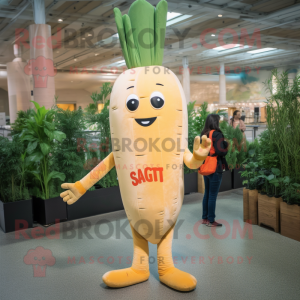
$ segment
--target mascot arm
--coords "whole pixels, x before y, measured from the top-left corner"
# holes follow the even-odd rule
[[[209,153],[211,146],[211,140],[205,135],[203,135],[201,139],[202,139],[201,144],[200,142],[200,138],[201,137],[197,136],[194,141],[193,152],[192,154],[188,148],[187,149],[186,147],[183,159],[186,166],[191,169],[198,169],[206,158]]]
[[[65,202],[70,205],[74,203],[90,188],[97,182],[107,174],[115,165],[113,154],[114,153],[110,153],[109,155],[94,168],[84,177],[81,180],[74,183],[63,183],[61,186],[62,188],[67,190],[61,193],[60,196],[63,200]]]

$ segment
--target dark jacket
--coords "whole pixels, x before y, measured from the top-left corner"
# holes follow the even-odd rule
[[[212,156],[217,156],[217,167],[216,172],[223,172],[223,170],[229,170],[225,157],[228,151],[228,145],[227,141],[224,140],[224,137],[222,133],[217,131],[214,131],[212,136],[212,140],[213,146],[215,150],[215,154]],[[209,138],[209,133],[208,136]]]

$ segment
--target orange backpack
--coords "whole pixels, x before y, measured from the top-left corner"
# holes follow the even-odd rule
[[[215,130],[211,130],[209,134],[209,138],[211,139],[211,148],[209,154],[202,165],[201,166],[198,171],[200,175],[206,175],[204,176],[210,175],[216,172],[217,164],[217,156],[211,156],[215,154],[215,150],[213,146],[212,135]]]

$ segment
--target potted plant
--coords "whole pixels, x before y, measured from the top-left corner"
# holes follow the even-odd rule
[[[247,158],[244,162],[245,170],[241,174],[242,177],[246,177],[246,180],[243,181],[243,184],[247,184],[246,185],[244,192],[245,197],[243,199],[243,213],[245,222],[251,222],[251,224],[256,225],[258,224],[258,194],[257,185],[259,180],[258,173],[258,163],[254,161],[251,161],[251,158]],[[252,153],[250,157],[254,157],[254,153]]]
[[[52,156],[55,146],[55,140],[60,142],[66,137],[63,132],[56,130],[56,126],[54,120],[55,111],[52,109],[47,110],[45,107],[40,107],[38,103],[31,101],[34,103],[36,110],[25,122],[24,127],[20,135],[21,140],[25,143],[28,143],[26,150],[27,153],[26,162],[28,166],[29,173],[34,176],[33,185],[30,191],[33,197],[33,216],[35,221],[43,225],[53,224],[57,220],[63,220],[67,219],[66,203],[62,202],[53,184],[53,179],[58,178],[62,182],[65,178],[65,174],[53,169],[53,161]]]
[[[280,202],[282,202],[282,198],[280,196],[280,185],[284,179],[280,177],[281,171],[277,168],[271,168],[271,175],[269,171],[267,175],[263,174],[259,176],[265,179],[265,183],[264,185],[263,192],[258,194],[258,215],[259,225],[265,225],[274,229],[275,232],[279,232],[280,228]]]
[[[283,181],[284,185],[282,193],[282,197],[283,201],[280,204],[280,230],[281,234],[287,237],[300,241],[300,184],[296,183],[292,183],[290,177],[285,177]]]
[[[0,137],[0,226],[4,232],[10,232],[21,229],[29,228],[33,228],[32,206],[32,202],[26,184],[26,171],[25,160],[26,154],[22,143],[18,136],[14,136],[11,141],[6,138]]]

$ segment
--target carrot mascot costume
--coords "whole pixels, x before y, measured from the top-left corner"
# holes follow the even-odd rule
[[[185,97],[180,82],[174,73],[168,69],[162,67],[163,51],[166,25],[167,5],[166,0],[161,0],[155,8],[144,0],[136,0],[131,6],[127,15],[122,15],[118,8],[114,9],[115,17],[121,46],[128,69],[117,78],[112,91],[110,102],[110,123],[113,151],[97,166],[87,175],[79,181],[74,183],[63,183],[61,188],[68,189],[60,195],[66,203],[72,204],[76,201],[92,186],[116,166],[123,204],[132,230],[134,254],[131,268],[111,271],[103,275],[103,281],[110,287],[120,288],[142,282],[149,278],[149,258],[148,241],[157,245],[157,257],[159,278],[161,282],[174,289],[181,291],[194,290],[197,282],[195,277],[174,267],[172,256],[172,242],[174,227],[182,205],[184,195],[183,168],[183,161],[189,168],[198,169],[209,153],[211,141],[204,136],[200,145],[200,137],[195,138],[193,154],[187,149],[187,110]],[[108,199],[99,199],[99,201],[108,201]]]

